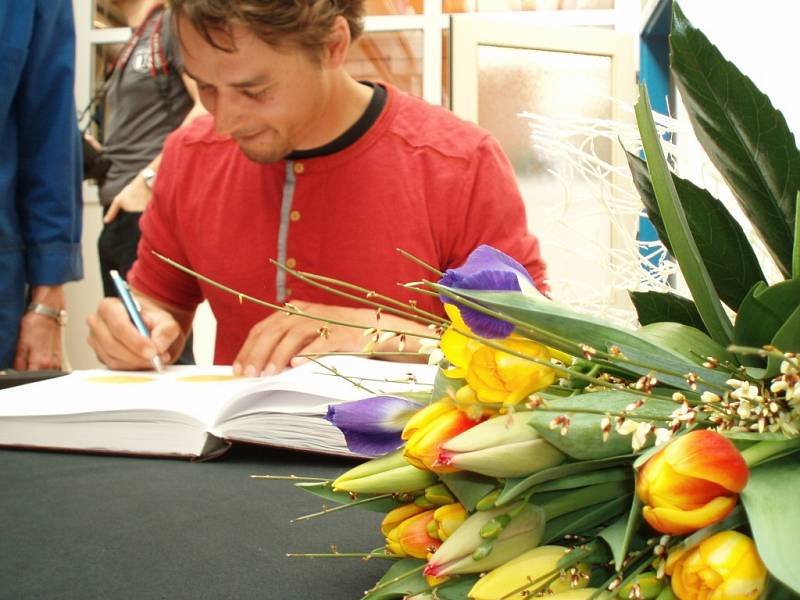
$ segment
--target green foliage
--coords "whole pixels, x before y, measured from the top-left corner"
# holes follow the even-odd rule
[[[392,565],[374,587],[372,591],[367,593],[362,600],[391,600],[400,599],[429,590],[430,588],[422,574],[422,568],[425,564],[425,560],[409,558],[398,561]]]
[[[673,29],[670,35],[671,69],[696,134],[706,152],[737,198],[743,210],[765,242],[784,275],[790,276],[792,264],[793,230],[795,218],[795,196],[800,187],[800,154],[784,117],[761,91],[711,44],[704,34],[691,25],[678,5],[673,4]]]
[[[402,504],[396,497],[386,497],[386,495],[363,494],[351,495],[346,492],[338,491],[334,492],[331,487],[330,482],[306,482],[296,483],[294,486],[326,500],[336,502],[337,504],[348,505],[356,503],[361,508],[376,512],[387,513],[398,506]]]
[[[697,309],[692,301],[671,292],[657,292],[653,291],[643,292],[630,291],[629,295],[636,310],[640,324],[645,325],[657,322],[674,322],[693,327],[707,334],[707,332]]]

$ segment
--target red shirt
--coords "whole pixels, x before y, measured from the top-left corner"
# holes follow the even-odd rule
[[[235,290],[277,304],[295,299],[328,304],[361,306],[290,277],[281,298],[277,269],[268,261],[279,258],[279,241],[283,239],[287,263],[297,269],[344,280],[401,300],[415,299],[421,308],[442,313],[438,300],[401,288],[397,284],[431,278],[432,274],[395,252],[398,247],[443,270],[460,266],[475,247],[485,242],[505,252],[526,266],[543,292],[545,271],[536,238],[527,231],[525,212],[511,165],[497,142],[488,132],[461,120],[449,112],[387,86],[388,95],[384,110],[366,134],[343,150],[330,155],[303,160],[261,164],[248,160],[234,140],[215,135],[211,116],[198,118],[189,126],[178,130],[167,139],[153,197],[141,221],[142,234],[137,261],[129,274],[130,285],[153,298],[182,309],[192,310],[204,299],[208,299],[217,320],[215,363],[231,364],[253,325],[268,316],[270,311],[190,277],[152,256],[152,249]]]

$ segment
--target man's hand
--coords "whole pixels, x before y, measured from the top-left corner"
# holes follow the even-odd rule
[[[108,209],[104,217],[103,222],[107,224],[113,221],[121,210],[128,212],[142,212],[149,202],[152,196],[152,192],[145,182],[142,175],[138,174],[117,195],[113,200]]]
[[[61,369],[62,363],[62,338],[61,325],[53,319],[47,316],[33,312],[27,312],[20,321],[20,330],[13,367],[17,370],[24,371],[31,371],[49,369]]]
[[[346,352],[360,352],[369,342],[371,338],[365,337],[363,328],[332,324],[323,321],[281,312],[277,312],[253,326],[234,363],[234,374],[252,376],[274,374],[289,365],[296,366],[306,361],[297,354],[312,354],[341,351]],[[365,308],[361,309],[294,301],[291,305],[305,313],[327,319],[368,327],[380,327],[386,330],[427,332],[424,326],[402,318],[383,314],[378,322],[375,309]],[[375,350],[396,350],[399,339],[395,338]],[[412,351],[417,348],[416,342],[409,339],[408,349]]]
[[[99,360],[111,369],[132,370],[143,370],[152,369],[152,359],[158,355],[164,364],[169,364],[179,355],[185,341],[185,336],[179,323],[171,313],[150,303],[142,303],[141,316],[151,332],[151,338],[144,337],[132,323],[121,301],[117,298],[103,298],[96,313],[89,316],[87,321],[91,332],[87,341],[94,350]]]

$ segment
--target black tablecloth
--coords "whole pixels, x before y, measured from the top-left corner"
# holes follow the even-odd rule
[[[299,475],[330,477],[355,464],[349,460],[240,445],[216,460],[199,463],[170,459],[98,456],[10,450],[0,450],[0,598],[17,599],[152,599],[302,599],[357,600],[390,565],[384,560],[286,558],[286,552],[327,552],[334,543],[340,552],[367,551],[382,544],[379,513],[348,509],[308,521],[289,523],[292,518],[319,510],[324,501],[293,487],[290,482],[252,480],[250,474]]]

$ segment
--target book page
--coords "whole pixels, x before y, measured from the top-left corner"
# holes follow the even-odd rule
[[[434,381],[435,368],[427,365],[373,360],[360,357],[339,355],[325,357],[271,377],[265,377],[245,391],[238,393],[220,412],[216,421],[218,425],[245,415],[266,412],[313,415],[325,415],[329,404],[339,401],[355,400],[380,395],[411,391],[429,391]]]

